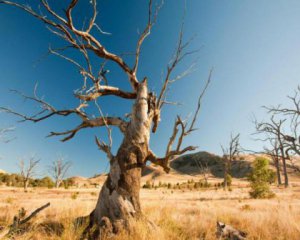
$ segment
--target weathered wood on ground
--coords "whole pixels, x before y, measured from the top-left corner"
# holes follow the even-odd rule
[[[218,221],[217,224],[217,230],[216,235],[218,240],[224,239],[229,240],[246,240],[247,233],[244,232],[236,229],[233,227],[224,223]]]
[[[19,214],[15,216],[14,215],[13,222],[9,227],[6,231],[5,229],[1,234],[0,232],[0,239],[3,239],[10,238],[10,236],[19,231],[22,226],[33,218],[40,212],[51,205],[48,203],[38,208],[29,215],[28,217],[24,218],[26,214],[26,212],[24,208],[21,208],[18,213]],[[22,219],[23,218],[25,219]]]

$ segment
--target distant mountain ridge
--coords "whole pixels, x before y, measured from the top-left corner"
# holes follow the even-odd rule
[[[174,183],[187,181],[193,178],[203,178],[203,171],[208,175],[213,178],[220,178],[220,181],[223,177],[224,171],[224,163],[221,157],[215,154],[204,151],[183,155],[175,159],[170,162],[170,167],[171,169],[169,174],[165,173],[163,169],[159,166],[152,164],[145,166],[142,172],[142,177],[141,182],[143,185],[146,181],[167,183],[169,182]],[[103,184],[108,174],[101,174],[90,178],[86,178],[79,176],[71,177],[76,186],[80,187],[89,186],[98,186]],[[232,164],[232,169],[233,177],[242,178],[250,171],[251,167],[251,160],[248,159],[246,160],[237,161]]]

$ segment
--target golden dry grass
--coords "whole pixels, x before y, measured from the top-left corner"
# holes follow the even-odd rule
[[[136,223],[136,228],[130,235],[123,233],[115,239],[122,240],[145,240],[159,239],[163,240],[184,239],[188,240],[199,239],[205,239],[210,240],[215,239],[216,221],[219,220],[231,225],[248,233],[248,239],[275,240],[300,240],[300,187],[292,187],[288,189],[273,189],[277,195],[274,199],[260,200],[248,199],[248,188],[234,188],[232,192],[224,192],[223,190],[177,191],[159,189],[155,190],[142,190],[141,198],[144,214],[160,227],[154,231],[149,232],[147,227],[140,223]],[[99,189],[58,190],[36,189],[28,193],[24,193],[19,189],[0,188],[0,226],[6,226],[10,224],[14,215],[18,212],[19,208],[24,207],[29,212],[47,202],[51,202],[51,206],[33,220],[26,233],[15,239],[62,239],[69,240],[78,238],[82,229],[76,229],[72,223],[76,217],[86,215],[92,210],[96,202]]]

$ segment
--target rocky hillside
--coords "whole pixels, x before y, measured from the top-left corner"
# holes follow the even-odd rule
[[[205,173],[210,174],[215,177],[219,178],[223,178],[224,174],[224,163],[221,157],[217,155],[202,151],[204,152],[199,152],[191,154],[184,155],[173,160],[170,164],[171,168],[178,172],[178,173],[190,175],[197,175]],[[231,173],[233,177],[238,178],[244,178],[249,172],[251,168],[251,160],[252,160],[250,156],[241,156],[241,158],[236,161],[232,162],[232,171]]]

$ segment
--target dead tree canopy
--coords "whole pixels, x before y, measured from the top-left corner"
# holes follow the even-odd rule
[[[278,186],[282,184],[281,177],[281,160],[282,156],[281,155],[281,151],[280,146],[277,139],[274,139],[270,138],[269,141],[269,146],[264,146],[264,149],[263,154],[265,154],[271,158],[275,166],[276,170],[277,180]]]
[[[270,120],[268,121],[262,121],[260,122],[256,120],[254,121],[256,129],[256,133],[255,134],[262,136],[261,141],[268,142],[272,144],[276,141],[276,149],[271,149],[271,151],[279,151],[280,160],[281,160],[283,167],[284,181],[286,188],[289,184],[289,181],[287,169],[287,161],[289,158],[285,150],[286,145],[285,144],[283,129],[286,119],[276,119],[274,115],[271,115]]]
[[[223,153],[223,155],[226,159],[227,157],[230,163],[231,163],[237,159],[241,151],[240,142],[240,134],[235,134],[237,135],[231,134],[229,143],[227,147],[226,147],[222,145],[221,146]]]
[[[286,119],[283,121],[287,121],[287,125],[289,126],[289,131],[284,133],[282,133],[282,137],[285,143],[286,149],[287,154],[296,154],[300,156],[300,133],[299,135],[300,129],[299,130],[300,122],[300,87],[299,85],[294,94],[294,95],[288,97],[290,103],[290,107],[285,107],[281,105],[268,107],[264,107],[268,112],[268,113],[281,119]]]
[[[224,187],[226,190],[228,183],[227,184],[228,176],[228,175],[232,175],[231,171],[232,169],[232,165],[233,161],[236,161],[241,151],[240,142],[239,143],[240,135],[241,134],[235,134],[237,135],[231,134],[230,139],[228,146],[224,147],[222,144],[221,147],[223,152],[224,168]]]
[[[291,167],[298,172],[300,168],[295,164],[295,160],[294,155],[300,155],[300,142],[299,127],[300,123],[299,119],[300,115],[300,96],[299,98],[300,90],[300,85],[295,92],[293,96],[288,96],[291,103],[289,107],[285,107],[281,105],[268,107],[264,106],[270,116],[270,120],[261,122],[255,121],[256,128],[257,134],[264,134],[263,141],[268,141],[270,146],[265,148],[268,155],[272,157],[276,166],[279,185],[281,181],[279,169],[280,160],[283,165],[283,170],[285,181],[285,186],[288,186],[287,161],[289,161]]]
[[[36,174],[36,170],[37,166],[40,161],[41,160],[35,160],[35,158],[33,155],[29,160],[27,164],[26,164],[22,158],[19,163],[20,174],[23,180],[23,183],[24,191],[27,191],[28,185],[31,178],[33,178]]]
[[[108,135],[108,143],[96,137],[96,142],[100,150],[105,152],[110,162],[110,172],[102,189],[95,209],[90,216],[90,224],[86,232],[89,238],[94,239],[101,229],[91,233],[94,225],[100,227],[106,222],[113,227],[113,232],[117,233],[122,228],[129,228],[130,219],[142,218],[139,196],[141,171],[148,161],[161,166],[165,171],[169,172],[169,161],[176,156],[195,149],[195,146],[184,146],[184,139],[196,129],[196,122],[200,111],[202,100],[211,79],[211,71],[202,91],[199,91],[199,97],[196,109],[189,124],[188,119],[183,119],[178,115],[175,120],[172,133],[167,144],[166,151],[164,157],[159,157],[149,148],[150,132],[156,133],[161,119],[161,112],[164,106],[171,103],[167,98],[167,93],[172,84],[189,74],[194,69],[194,63],[181,73],[176,74],[178,65],[187,57],[197,52],[189,49],[190,40],[184,42],[183,33],[183,23],[180,31],[177,46],[173,55],[166,68],[161,89],[157,92],[150,91],[147,84],[152,82],[146,76],[140,79],[137,77],[140,63],[140,55],[143,43],[150,34],[152,28],[156,22],[161,5],[154,6],[152,0],[149,1],[146,16],[147,22],[137,41],[132,60],[133,64],[128,64],[122,56],[111,51],[100,41],[102,32],[97,21],[98,11],[97,0],[86,1],[87,4],[92,4],[92,10],[91,17],[82,28],[78,28],[74,23],[75,16],[73,10],[78,7],[78,0],[73,0],[60,2],[61,6],[65,10],[63,14],[57,11],[45,0],[41,0],[39,5],[31,6],[17,2],[0,0],[0,5],[9,5],[23,10],[45,24],[49,31],[66,43],[65,47],[50,48],[49,52],[69,62],[77,68],[83,80],[81,88],[75,91],[74,97],[78,99],[78,105],[68,109],[58,109],[43,98],[38,96],[36,87],[32,97],[17,91],[14,92],[28,100],[36,103],[41,107],[40,111],[29,115],[18,112],[6,107],[0,108],[7,112],[18,116],[23,121],[39,122],[57,116],[65,117],[70,116],[76,116],[79,121],[78,125],[62,132],[51,132],[48,136],[59,136],[63,142],[71,139],[80,131],[87,128],[106,127]],[[117,117],[111,113],[104,113],[97,101],[106,96],[112,96],[121,101],[132,101],[132,110],[126,119],[122,116]],[[122,89],[114,84],[108,75],[107,63],[115,63],[126,75],[127,80],[131,87],[130,91]],[[118,128],[123,135],[123,140],[117,152],[112,153],[112,127]],[[76,51],[82,56],[82,61],[76,60],[67,55],[67,49]],[[91,114],[86,110],[94,104],[98,111]],[[103,62],[99,66],[92,62],[95,58]]]
[[[63,157],[61,155],[57,160],[53,161],[51,166],[49,166],[49,170],[55,182],[55,187],[58,189],[65,178],[72,164],[68,161],[65,161]]]

